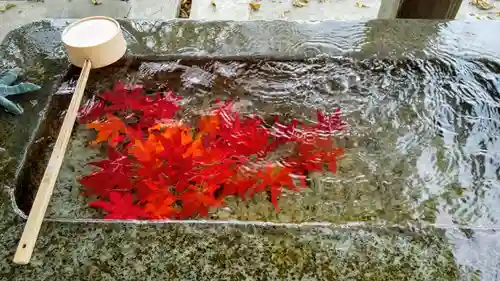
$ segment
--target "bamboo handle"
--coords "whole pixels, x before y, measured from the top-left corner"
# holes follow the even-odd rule
[[[18,245],[13,261],[17,264],[28,264],[31,258],[32,254],[45,214],[47,208],[64,158],[66,149],[69,141],[86,85],[91,67],[91,62],[87,59],[83,65],[77,84],[54,147],[40,184],[24,230]]]

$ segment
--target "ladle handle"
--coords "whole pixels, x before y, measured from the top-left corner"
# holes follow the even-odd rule
[[[77,84],[57,139],[37,192],[35,199],[22,235],[17,248],[13,261],[17,264],[28,264],[31,258],[32,254],[45,214],[47,208],[61,167],[76,118],[86,85],[91,67],[91,62],[87,59],[83,65]]]

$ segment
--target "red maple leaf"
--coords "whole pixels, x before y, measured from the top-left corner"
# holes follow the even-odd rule
[[[109,193],[109,200],[111,201],[97,200],[89,203],[88,206],[96,208],[100,208],[107,212],[107,215],[103,218],[108,219],[129,219],[148,218],[151,216],[141,208],[133,204],[133,198],[131,193],[122,193],[114,191]]]
[[[248,196],[248,191],[254,187],[257,181],[256,175],[248,172],[247,170],[243,172],[234,172],[237,174],[223,183],[222,194],[221,192],[221,197],[231,196],[232,195],[238,195],[241,199],[246,200]]]
[[[124,111],[131,110],[141,110],[145,103],[145,99],[142,86],[140,85],[133,85],[128,88],[121,82],[115,83],[114,90],[105,92],[97,96],[110,104],[107,106],[108,110]]]
[[[222,162],[206,163],[202,164],[193,170],[194,174],[189,180],[199,183],[203,183],[215,186],[227,181],[234,176],[239,160],[235,158],[228,158],[221,161]]]
[[[96,120],[103,116],[106,112],[106,108],[104,102],[101,100],[97,100],[93,97],[87,101],[84,106],[80,107],[78,114],[78,121],[81,123],[91,122]]]
[[[221,144],[226,150],[231,151],[231,155],[238,156],[242,155],[244,156],[257,155],[261,157],[264,157],[270,149],[270,136],[268,130],[262,126],[262,120],[258,118],[245,118],[242,122],[239,118],[231,119],[225,119],[224,129],[219,133],[222,138],[222,142],[219,143],[219,148]]]
[[[141,108],[143,115],[142,121],[149,120],[147,121],[157,122],[165,119],[169,119],[173,118],[175,114],[181,107],[176,103],[181,99],[177,96],[171,92],[167,92],[164,97],[162,93],[156,93],[155,97],[146,97],[145,101],[148,105]]]
[[[131,163],[127,157],[110,147],[108,149],[108,159],[97,162],[88,163],[101,169],[80,179],[79,181],[86,189],[89,194],[96,194],[102,197],[106,197],[108,193],[115,189],[126,190],[132,189],[131,176],[132,178]]]
[[[301,134],[297,127],[301,123],[297,120],[293,120],[288,124],[284,124],[279,121],[277,116],[275,116],[274,121],[275,121],[272,128],[271,133],[275,138],[275,143],[277,143],[281,144],[287,142],[295,141],[300,138]]]
[[[178,215],[180,219],[186,218],[193,217],[197,215],[203,217],[207,216],[208,212],[211,207],[218,207],[222,205],[223,201],[219,198],[215,198],[215,192],[218,188],[218,186],[205,184],[198,186],[191,186],[190,190],[180,195],[179,198],[181,200],[182,208],[179,212]]]
[[[305,175],[309,172],[324,172],[324,166],[326,165],[331,172],[336,173],[336,163],[344,153],[344,150],[335,146],[331,138],[327,138],[320,136],[315,136],[297,144],[295,155],[288,158],[284,163],[285,166],[292,169],[296,174]]]
[[[127,87],[121,82],[115,85],[113,91],[104,92],[104,93],[98,96],[111,105],[107,105],[107,111],[116,111],[125,114],[128,112],[135,112],[141,115],[138,126],[141,128],[147,128],[154,125],[154,123],[164,119],[171,119],[180,108],[177,103],[181,98],[171,92],[161,93],[157,93],[153,96],[145,95],[144,91],[141,85],[134,85]]]
[[[326,115],[320,111],[318,109],[317,114],[317,119],[318,123],[314,126],[319,132],[321,135],[321,133],[325,134],[330,134],[336,131],[339,131],[344,129],[345,123],[341,120],[340,115],[341,115],[340,108],[337,108],[334,113],[330,115]]]
[[[257,183],[250,192],[251,194],[268,190],[270,191],[270,196],[271,201],[275,208],[279,213],[280,209],[278,200],[281,195],[283,187],[294,190],[296,190],[293,180],[292,176],[291,178],[292,171],[290,168],[269,165],[257,173],[257,177],[260,178],[260,183]]]

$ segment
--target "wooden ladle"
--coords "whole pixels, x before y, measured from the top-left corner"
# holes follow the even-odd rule
[[[17,264],[28,264],[31,258],[38,235],[62,164],[81,101],[83,96],[90,70],[107,66],[119,60],[125,53],[127,48],[120,25],[116,20],[107,17],[98,16],[80,19],[65,28],[62,34],[62,41],[66,48],[70,62],[74,65],[82,68],[78,81],[53,150],[41,181],[26,224],[13,260]]]

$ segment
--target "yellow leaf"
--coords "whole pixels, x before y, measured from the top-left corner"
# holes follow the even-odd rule
[[[261,5],[260,3],[249,3],[250,6],[252,10],[257,11],[260,9]]]
[[[368,6],[361,2],[361,0],[356,0],[356,6],[359,8],[367,8]]]

